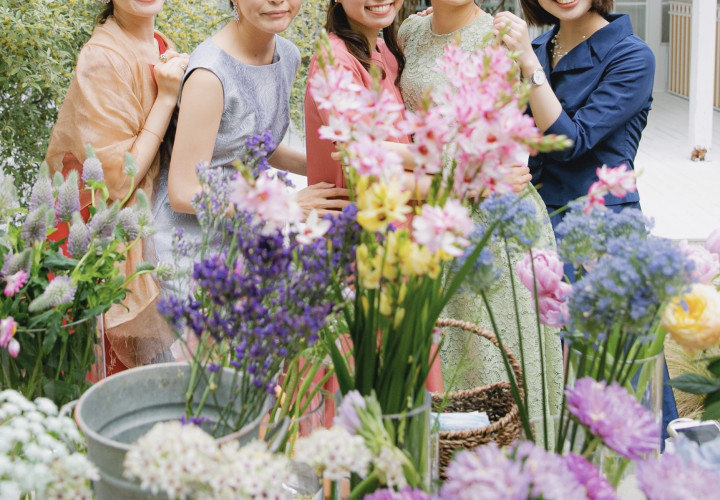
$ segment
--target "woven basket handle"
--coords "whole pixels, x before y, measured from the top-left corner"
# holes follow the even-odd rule
[[[484,338],[490,341],[499,349],[500,347],[496,335],[490,331],[478,325],[472,323],[449,318],[439,318],[436,324],[440,327],[456,327]],[[511,351],[504,345],[504,349],[512,369],[515,375],[516,380],[520,397],[524,397],[523,385],[523,376],[521,368],[517,359]]]

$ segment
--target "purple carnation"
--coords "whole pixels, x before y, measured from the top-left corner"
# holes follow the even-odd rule
[[[399,491],[396,491],[392,489],[380,489],[375,491],[371,494],[364,496],[364,500],[432,500],[438,498],[420,489],[413,489],[409,487],[406,487]]]
[[[530,477],[523,470],[522,464],[516,462],[505,455],[495,442],[491,442],[487,445],[481,446],[471,451],[461,451],[456,454],[446,471],[447,478],[440,491],[441,498],[454,499],[489,499],[526,500],[530,493]]]
[[[573,473],[577,481],[585,487],[589,499],[594,500],[615,500],[618,498],[616,493],[611,484],[602,476],[597,468],[583,457],[571,452],[564,459],[566,467]]]
[[[680,456],[666,453],[662,455],[657,459],[651,459],[639,462],[636,471],[636,476],[639,488],[650,500],[691,499],[707,499],[716,498],[720,489],[720,475],[700,465],[684,461]]]
[[[589,377],[578,379],[574,387],[568,387],[566,391],[568,411],[573,415],[595,435],[601,438],[606,446],[626,458],[637,460],[658,449],[660,438],[660,428],[653,415],[643,407],[622,387],[614,382],[608,387],[604,381],[597,381]]]

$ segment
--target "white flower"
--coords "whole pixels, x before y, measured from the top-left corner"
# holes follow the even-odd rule
[[[321,429],[317,430],[307,437],[299,439],[295,445],[295,460],[309,464],[317,470],[324,472],[324,477],[331,480],[339,480],[347,476],[350,471],[362,476],[366,474],[371,459],[371,455],[362,437],[351,435],[344,427],[335,426],[330,429]]]
[[[319,219],[317,212],[313,209],[305,221],[297,224],[297,229],[298,233],[296,239],[300,244],[307,245],[316,239],[323,236],[329,229],[331,225],[330,221],[326,219]]]
[[[47,398],[41,397],[35,399],[34,403],[35,403],[37,410],[49,416],[55,416],[59,413],[57,407],[53,401]]]
[[[381,450],[377,457],[373,460],[373,464],[379,475],[381,482],[385,484],[390,488],[402,489],[407,483],[403,470],[402,465],[404,457],[399,449],[382,446]]]

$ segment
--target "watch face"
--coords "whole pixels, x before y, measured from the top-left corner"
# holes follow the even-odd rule
[[[545,81],[546,79],[544,71],[542,68],[537,68],[537,69],[533,71],[531,78],[532,83],[535,85],[542,85]]]

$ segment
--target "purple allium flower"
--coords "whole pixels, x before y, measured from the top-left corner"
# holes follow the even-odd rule
[[[479,214],[488,228],[493,227],[493,232],[497,237],[510,243],[514,243],[524,247],[531,246],[540,236],[540,225],[535,206],[529,199],[519,197],[515,192],[501,195],[494,195],[485,199],[481,205]]]
[[[44,205],[48,208],[54,207],[55,203],[51,179],[46,176],[40,176],[33,187],[28,206],[29,210],[33,211],[42,205]]]
[[[441,498],[463,500],[492,499],[525,500],[529,497],[531,484],[529,475],[523,471],[522,464],[516,462],[510,458],[499,448],[495,442],[491,442],[487,445],[481,446],[471,451],[461,451],[456,454],[446,470],[447,479],[441,488],[440,493]]]
[[[652,226],[652,221],[643,216],[642,212],[637,209],[625,209],[618,213],[611,210],[599,210],[593,211],[589,214],[584,214],[584,203],[580,201],[574,201],[567,204],[570,208],[560,224],[556,227],[556,234],[558,238],[558,252],[564,262],[571,262],[577,267],[592,263],[608,252],[607,246],[609,241],[620,238],[625,238],[631,235],[645,237],[649,234],[649,230]],[[589,234],[594,236],[588,239]]]
[[[606,446],[626,458],[637,460],[658,449],[660,438],[660,428],[651,412],[642,407],[625,389],[615,382],[608,387],[604,381],[597,381],[589,377],[584,377],[575,382],[575,386],[566,389],[568,411],[573,415],[595,435],[601,438]]]
[[[33,243],[45,240],[47,235],[48,221],[49,218],[52,214],[52,207],[48,207],[42,205],[29,213],[25,220],[21,234],[22,239],[24,240],[27,246],[32,246]]]
[[[104,182],[104,173],[101,161],[97,158],[93,156],[88,156],[83,163],[83,167],[81,179],[85,183],[93,182],[96,183]]]
[[[59,188],[55,211],[58,220],[66,222],[70,221],[73,213],[81,210],[79,195],[78,174],[74,170],[70,172],[65,180]]]
[[[436,496],[427,493],[420,489],[415,489],[408,487],[406,487],[398,491],[391,489],[380,489],[375,491],[371,494],[365,495],[363,500],[433,500],[437,498]]]
[[[28,280],[29,276],[26,271],[21,269],[5,278],[6,284],[3,292],[5,296],[10,297],[14,296],[18,291],[20,291],[25,284]]]
[[[74,298],[76,287],[69,276],[56,276],[48,285],[41,295],[33,300],[28,307],[29,312],[38,312],[71,302]]]
[[[82,257],[88,250],[91,238],[89,229],[84,222],[79,212],[74,212],[72,219],[72,223],[69,229],[67,244],[67,248],[70,255],[74,258],[78,259]]]
[[[337,409],[337,415],[334,420],[334,424],[343,426],[351,435],[356,435],[357,431],[361,426],[361,422],[357,412],[357,408],[362,409],[366,409],[366,402],[362,395],[356,390],[352,390],[346,394]]]
[[[639,488],[647,496],[648,500],[701,499],[712,499],[717,498],[720,487],[720,477],[717,473],[697,464],[683,460],[680,456],[666,453],[655,459],[648,459],[637,463],[636,476]]]
[[[597,468],[583,457],[572,452],[564,457],[565,465],[574,475],[577,481],[585,487],[589,500],[615,500],[618,498],[616,492],[606,478],[602,476]]]

